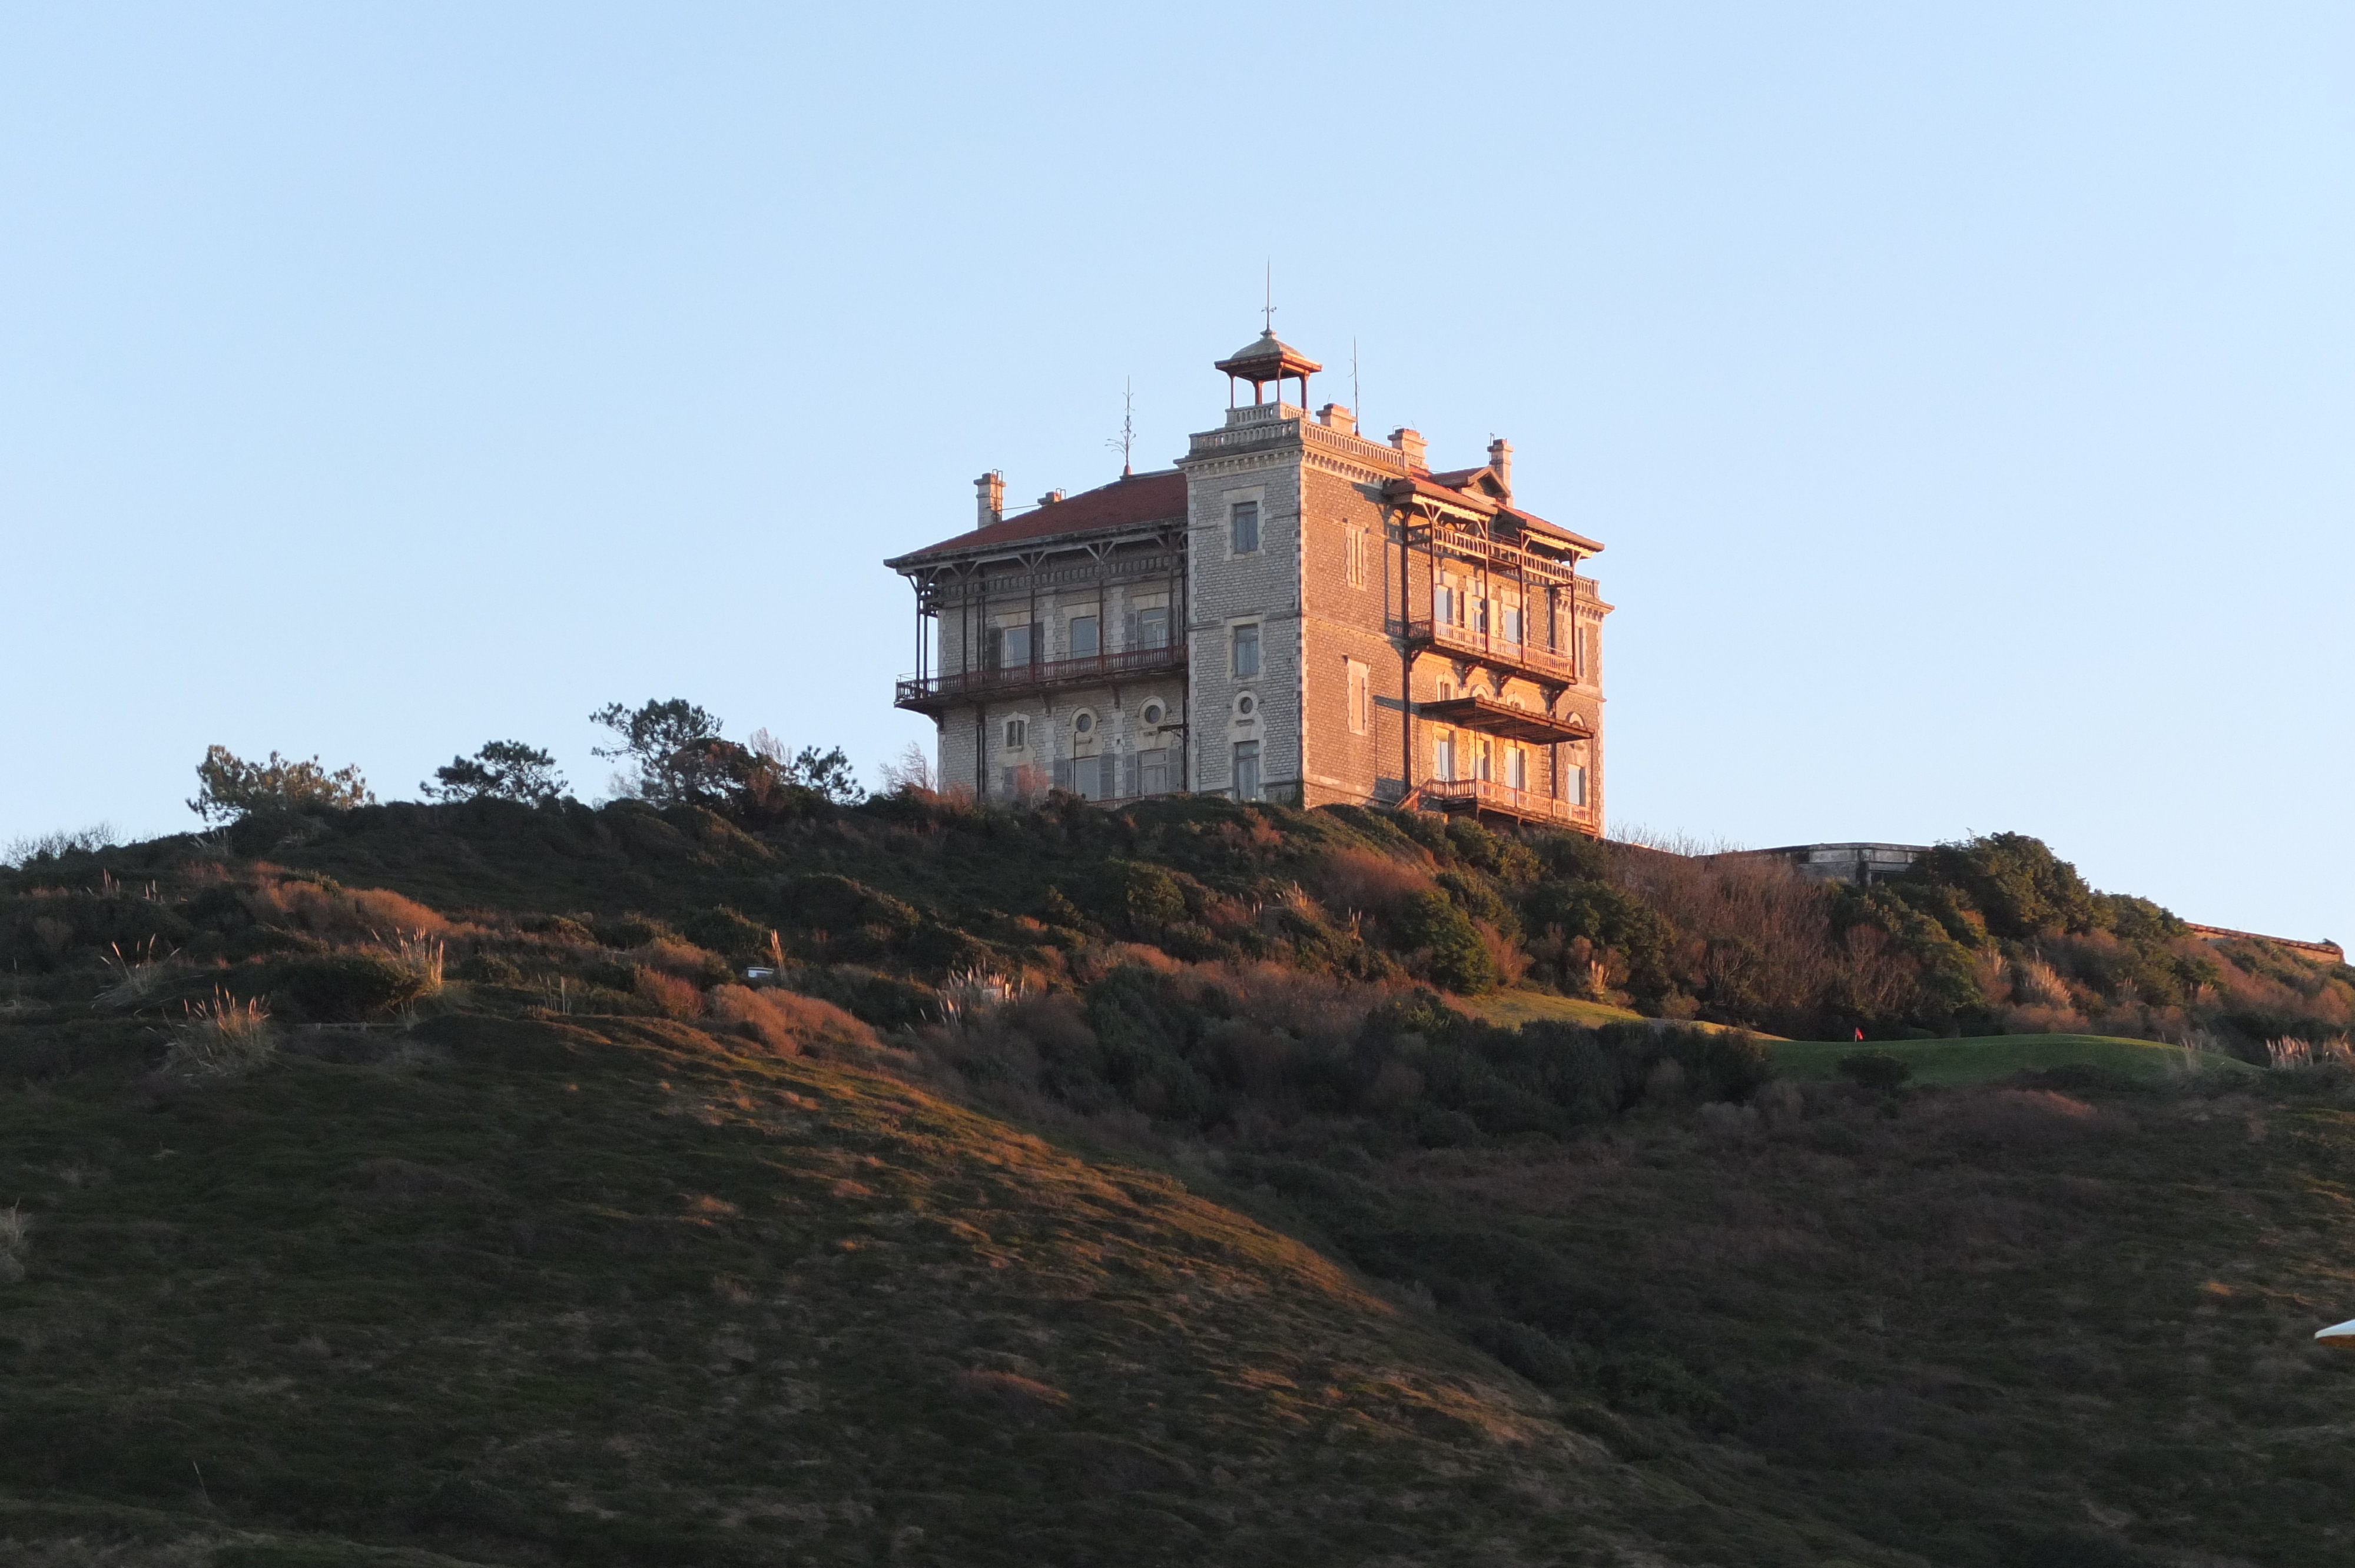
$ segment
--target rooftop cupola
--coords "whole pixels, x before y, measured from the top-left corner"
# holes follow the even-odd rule
[[[1282,383],[1295,378],[1300,382],[1300,407],[1308,405],[1307,377],[1323,367],[1280,341],[1270,330],[1238,353],[1216,363],[1215,366],[1230,377],[1231,408],[1236,405],[1235,384],[1246,380],[1254,387],[1254,405],[1262,402],[1264,384],[1276,383],[1277,401],[1282,402]]]

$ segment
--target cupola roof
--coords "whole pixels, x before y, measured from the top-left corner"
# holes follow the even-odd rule
[[[1231,376],[1257,384],[1321,372],[1322,366],[1284,343],[1270,329],[1233,355],[1216,363],[1215,368]]]

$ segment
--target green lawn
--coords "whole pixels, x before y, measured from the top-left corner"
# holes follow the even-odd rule
[[[1508,1028],[1533,1022],[1565,1022],[1591,1028],[1615,1022],[1643,1022],[1641,1013],[1600,1002],[1529,991],[1506,991],[1456,1001],[1460,1010],[1485,1022]]]
[[[1601,1002],[1530,991],[1514,990],[1494,992],[1477,997],[1455,999],[1455,1005],[1465,1013],[1500,1026],[1511,1028],[1533,1022],[1562,1022],[1593,1028],[1613,1023],[1657,1022],[1632,1010]],[[1726,1028],[1723,1024],[1698,1022],[1689,1026],[1711,1030]],[[1774,1040],[1778,1036],[1758,1033],[1760,1039]]]
[[[1837,1075],[1837,1064],[1843,1057],[1859,1051],[1883,1050],[1911,1064],[1916,1083],[1947,1086],[1988,1082],[2025,1070],[2040,1070],[2066,1065],[2091,1065],[2147,1081],[2183,1074],[2189,1065],[2208,1071],[2254,1075],[2261,1070],[2235,1058],[2208,1052],[2190,1058],[2180,1048],[2154,1042],[2085,1034],[2030,1034],[1897,1042],[1779,1042],[1771,1050],[1775,1067],[1785,1075],[1798,1078],[1828,1078]]]

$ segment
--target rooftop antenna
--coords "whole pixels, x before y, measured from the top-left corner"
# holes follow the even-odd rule
[[[1272,319],[1274,309],[1272,297],[1272,258],[1266,262],[1265,294],[1263,308],[1263,330],[1272,336]]]
[[[1123,479],[1132,477],[1133,420],[1133,377],[1124,378],[1124,413],[1121,436],[1107,440],[1106,445],[1120,449],[1124,457]]]
[[[1351,348],[1352,352],[1351,366],[1352,374],[1352,406],[1358,426],[1362,429],[1364,423],[1364,413],[1359,382],[1359,364],[1358,341],[1353,334]]]

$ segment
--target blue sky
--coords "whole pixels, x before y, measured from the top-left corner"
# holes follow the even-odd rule
[[[1252,337],[1271,260],[1284,334],[1331,367],[1316,393],[1344,400],[1353,340],[1369,426],[1417,425],[1444,466],[1508,436],[1525,503],[1606,543],[1611,810],[1619,822],[1748,844],[2035,832],[2106,887],[2147,893],[2198,920],[2353,940],[2349,618],[2355,380],[2355,11],[2334,5],[2002,5],[1050,8],[506,5],[64,6],[0,4],[0,839],[108,819],[137,833],[179,830],[206,745],[358,763],[387,799],[490,737],[545,744],[593,794],[592,707],[673,694],[872,766],[930,727],[888,703],[913,652],[911,598],[880,557],[966,526],[975,473],[1001,467],[1017,499],[1112,478],[1124,379],[1135,379],[1143,467],[1163,465],[1224,406],[1212,361]]]

